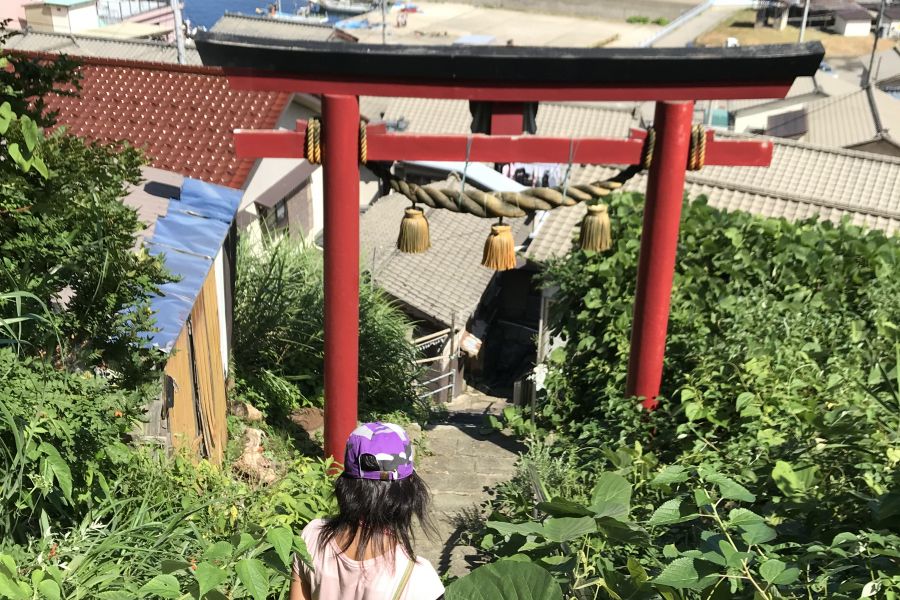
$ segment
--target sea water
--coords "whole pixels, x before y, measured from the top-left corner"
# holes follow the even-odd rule
[[[269,4],[273,4],[276,0],[183,0],[185,18],[190,20],[191,27],[201,27],[211,28],[214,23],[227,12],[237,12],[249,15],[257,15],[257,9],[261,9],[265,13]],[[283,12],[296,14],[299,9],[307,4],[305,0],[282,0],[281,4]]]

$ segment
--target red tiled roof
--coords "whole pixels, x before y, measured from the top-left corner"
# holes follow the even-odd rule
[[[226,79],[219,68],[171,65],[79,57],[83,77],[80,98],[48,97],[49,108],[59,110],[58,122],[74,134],[91,140],[106,141],[126,140],[146,151],[152,166],[212,183],[242,188],[254,164],[254,160],[241,160],[236,157],[233,140],[233,129],[273,129],[289,99],[286,93],[236,91],[229,89]]]

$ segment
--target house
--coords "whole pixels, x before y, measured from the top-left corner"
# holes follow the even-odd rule
[[[867,36],[871,34],[872,20],[872,15],[865,9],[857,4],[850,4],[835,11],[833,29],[836,33],[844,36],[853,37]]]
[[[315,96],[231,91],[220,69],[202,66],[195,48],[187,47],[187,65],[179,67],[174,46],[161,42],[138,40],[117,40],[76,35],[71,36],[27,31],[6,40],[6,50],[40,54],[68,54],[80,58],[85,76],[81,98],[57,98],[51,108],[61,108],[61,119],[74,133],[93,139],[127,139],[136,145],[145,147],[154,165],[207,181],[244,189],[245,194],[238,217],[240,227],[256,237],[265,229],[284,231],[316,241],[324,225],[321,168],[300,159],[265,159],[258,161],[238,161],[234,154],[233,129],[294,128],[297,120],[321,115],[321,101]],[[365,206],[379,194],[379,179],[368,169],[362,167],[360,189],[361,206]],[[240,168],[239,176],[233,179],[226,171]],[[151,120],[157,124],[156,128],[147,125]]]
[[[791,137],[814,145],[832,148],[846,148],[900,157],[900,102],[876,87],[870,86],[846,95],[818,100],[810,103],[795,113],[793,123],[785,126],[795,130],[796,135],[788,136],[783,135],[785,125],[768,129],[766,134],[779,137]],[[802,127],[795,127],[802,123]]]
[[[788,140],[774,139],[773,161],[768,168],[707,166],[700,170],[686,173],[685,193],[690,199],[705,194],[711,206],[725,210],[740,210],[765,217],[780,217],[792,220],[800,220],[815,216],[836,222],[848,217],[853,224],[870,229],[879,229],[890,235],[900,231],[900,158],[885,156],[852,150],[829,148]],[[584,206],[579,205],[547,212],[539,221],[525,256],[530,260],[540,262],[566,254],[572,247],[573,233],[584,215]],[[578,182],[591,181],[611,176],[617,170],[609,167],[589,167],[578,171]],[[645,191],[647,174],[642,173],[628,182],[624,190]]]
[[[361,218],[361,246],[363,267],[369,271],[372,283],[386,292],[417,325],[415,338],[424,342],[424,353],[430,371],[419,380],[427,381],[451,372],[454,389],[450,397],[462,391],[467,381],[485,373],[492,375],[495,380],[501,374],[495,362],[502,360],[521,363],[529,359],[531,331],[524,310],[503,310],[505,304],[527,304],[529,282],[516,270],[499,274],[481,265],[482,251],[493,221],[468,214],[426,208],[426,217],[430,223],[432,248],[423,254],[404,254],[396,249],[397,232],[405,210],[411,203],[403,195],[391,194],[374,202]],[[531,229],[524,219],[506,219],[506,223],[511,225],[517,245],[524,243]],[[511,344],[507,344],[503,353],[493,351],[507,330],[525,339],[515,348],[521,350],[513,356]],[[511,290],[515,279],[520,296],[513,298],[502,290]],[[513,372],[520,364],[507,365]],[[469,178],[467,185],[478,185]],[[496,386],[504,381],[491,381]],[[465,351],[467,339],[471,347]],[[536,313],[532,324],[537,324]]]
[[[886,7],[883,14],[883,21],[882,25],[888,37],[896,38],[900,37],[900,6],[895,4]]]
[[[152,256],[162,256],[166,267],[178,280],[161,286],[160,294],[151,298],[150,307],[156,318],[155,331],[145,334],[148,343],[166,355],[161,394],[148,408],[146,421],[141,432],[142,437],[218,463],[222,460],[227,439],[226,408],[226,385],[231,336],[233,283],[236,234],[234,219],[241,197],[240,191],[199,181],[165,170],[144,168],[142,182],[131,189],[123,201],[137,211],[140,219],[148,228],[141,234],[141,245]]]
[[[900,100],[900,46],[876,54],[872,80],[875,81],[878,88],[887,93],[896,99]]]
[[[781,114],[801,110],[808,104],[822,99],[854,93],[860,90],[859,85],[836,77],[832,77],[818,72],[814,77],[797,77],[785,98],[780,99],[735,101],[725,103],[731,114],[731,130],[740,133],[765,133],[769,127],[769,120]]]
[[[359,40],[350,33],[334,28],[332,24],[324,23],[311,23],[272,18],[263,16],[253,16],[232,12],[226,12],[213,26],[211,31],[216,32],[234,34],[271,39],[308,40],[312,41],[345,42],[355,43]]]
[[[45,0],[24,4],[25,17],[28,27],[38,31],[43,31],[59,33],[77,33],[81,31],[98,28],[100,24],[96,0]]]
[[[126,23],[138,25],[153,26],[170,33],[166,36],[166,41],[174,41],[175,17],[171,2],[167,0],[98,0],[98,14],[103,25],[108,27],[115,24]]]
[[[493,221],[466,214],[428,208],[432,248],[423,254],[401,254],[395,246],[403,211],[411,203],[403,196],[389,195],[372,203],[361,218],[362,265],[371,272],[372,282],[387,293],[417,323],[415,337],[422,342],[429,371],[421,379],[426,381],[452,374],[457,393],[473,382],[496,395],[513,395],[513,388],[532,367],[535,359],[534,340],[538,331],[541,295],[534,277],[537,271],[522,260],[519,268],[497,274],[481,265],[483,247]],[[471,116],[467,102],[455,100],[362,97],[360,110],[371,119],[384,119],[389,127],[411,133],[464,133],[470,130]],[[574,104],[542,103],[536,116],[538,129],[542,134],[579,137],[626,137],[637,122],[632,111]],[[429,162],[405,162],[397,165],[407,179],[423,183],[447,179],[448,173],[465,174],[466,184],[485,189],[519,190],[522,185],[495,171],[494,165]],[[525,247],[536,223],[533,219],[507,219],[517,245]],[[521,169],[530,178],[532,166],[522,165],[510,170],[512,175]],[[448,185],[461,185],[461,177],[451,179]],[[557,169],[564,175],[567,166]]]
[[[53,54],[64,54],[75,57],[84,57],[107,58],[130,61],[174,64],[178,64],[177,51],[174,45],[163,41],[139,39],[117,39],[106,36],[41,32],[28,29],[20,32],[6,41],[4,48],[11,51],[30,52]],[[186,65],[200,66],[202,62],[195,48],[189,43],[185,48]]]
[[[220,70],[208,67],[172,65],[87,57],[81,57],[82,90],[78,97],[49,97],[48,108],[59,112],[58,121],[74,134],[92,140],[111,142],[125,140],[145,151],[152,166],[204,181],[240,189],[246,184],[255,166],[254,161],[238,159],[234,151],[233,132],[235,128],[274,128],[289,102],[289,95],[275,92],[247,92],[230,90]]]

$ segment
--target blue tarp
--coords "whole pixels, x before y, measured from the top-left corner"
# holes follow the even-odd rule
[[[241,191],[186,178],[183,183],[179,199],[170,199],[166,215],[156,221],[153,237],[146,243],[150,255],[163,255],[166,268],[179,280],[160,287],[161,294],[151,298],[151,308],[155,314],[157,332],[147,333],[146,337],[151,345],[169,352],[180,334],[229,230],[241,201]]]

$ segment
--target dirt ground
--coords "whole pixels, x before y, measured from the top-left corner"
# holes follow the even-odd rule
[[[467,0],[467,4],[489,8],[500,8],[510,10],[601,19],[624,19],[630,16],[644,16],[653,19],[663,17],[671,20],[699,2],[698,0],[504,0]]]
[[[393,11],[388,17],[385,36],[388,43],[403,44],[449,44],[459,37],[467,35],[489,35],[501,45],[511,39],[518,46],[580,47],[631,47],[636,46],[659,30],[660,26],[652,24],[630,24],[621,19],[607,18],[579,18],[558,14],[552,15],[506,9],[494,9],[467,4],[427,1],[415,1],[421,12],[409,13],[405,26],[401,26],[397,12]],[[380,43],[382,36],[380,11],[374,11],[358,18],[369,22],[371,27],[351,30],[361,43]]]
[[[754,28],[755,10],[742,10],[723,22],[713,29],[697,38],[696,43],[703,46],[723,46],[728,37],[736,37],[742,45],[752,45],[790,43],[797,43],[800,29],[790,26],[781,31],[770,27]],[[873,36],[859,37],[847,37],[816,28],[807,28],[805,35],[807,41],[819,40],[824,45],[827,57],[852,57],[870,54],[874,40]],[[894,41],[882,38],[879,42],[878,50],[886,50],[892,48]]]

